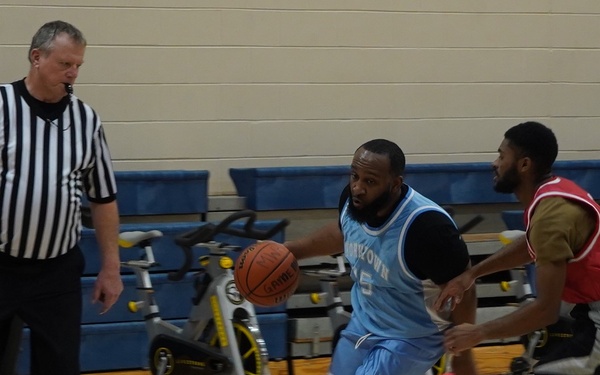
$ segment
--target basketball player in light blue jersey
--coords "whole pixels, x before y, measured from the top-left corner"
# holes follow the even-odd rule
[[[341,194],[339,221],[330,223],[307,237],[284,243],[298,259],[344,252],[351,267],[351,276],[354,282],[351,293],[352,316],[334,351],[329,373],[334,375],[365,374],[390,375],[424,375],[443,354],[443,332],[451,323],[475,322],[476,298],[474,287],[466,292],[461,304],[451,312],[438,312],[432,307],[444,284],[467,269],[470,263],[467,249],[454,222],[442,208],[402,182],[406,159],[402,151],[394,142],[377,138],[358,147],[353,157],[349,184]],[[454,358],[453,368],[457,375],[472,375],[477,373],[471,353],[467,351]]]

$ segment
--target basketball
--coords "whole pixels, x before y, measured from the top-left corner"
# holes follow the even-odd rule
[[[259,242],[248,247],[242,252],[236,261],[234,268],[234,280],[240,294],[250,302],[260,307],[270,307],[278,305],[286,301],[296,290],[299,280],[299,268],[296,258],[284,245],[274,242]]]

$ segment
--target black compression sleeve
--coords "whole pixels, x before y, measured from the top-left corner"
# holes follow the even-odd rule
[[[444,284],[464,271],[468,265],[469,259],[467,248],[458,231],[449,217],[439,211],[426,211],[417,216],[408,230],[405,245],[405,259],[410,270],[421,279],[430,279],[437,284]]]

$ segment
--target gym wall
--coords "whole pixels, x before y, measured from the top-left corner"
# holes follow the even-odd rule
[[[236,193],[227,171],[232,167],[334,165],[347,164],[357,146],[375,137],[394,139],[405,150],[408,163],[492,161],[505,129],[524,120],[538,120],[553,128],[559,140],[561,160],[594,159],[600,158],[600,104],[600,48],[600,2],[589,0],[506,1],[440,0],[424,1],[358,0],[85,0],[0,1],[0,82],[10,82],[25,76],[29,67],[27,53],[32,35],[44,23],[58,18],[79,26],[89,42],[84,63],[74,93],[94,107],[103,119],[116,170],[205,169],[210,171],[209,193],[216,196]]]

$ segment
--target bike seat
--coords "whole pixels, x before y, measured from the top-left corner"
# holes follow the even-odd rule
[[[149,231],[137,231],[123,232],[119,234],[119,245],[124,248],[130,248],[135,246],[144,241],[163,236],[163,232],[156,230]]]

